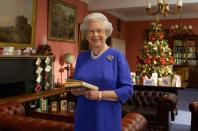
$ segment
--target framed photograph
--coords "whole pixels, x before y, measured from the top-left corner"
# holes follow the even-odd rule
[[[48,38],[51,40],[65,41],[72,42],[76,42],[77,38],[77,19],[76,7],[75,7],[71,5],[66,3],[59,0],[49,0],[49,8],[48,33]]]
[[[75,110],[75,102],[68,102],[68,111],[70,112],[74,112]]]
[[[0,27],[0,47],[14,47],[19,48],[30,47],[34,46],[35,19],[36,9],[36,0],[1,0],[0,3],[0,20],[1,18]]]

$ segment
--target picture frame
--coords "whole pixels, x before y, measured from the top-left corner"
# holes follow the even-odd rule
[[[2,5],[0,9],[1,14],[0,15],[1,22],[0,23],[0,48],[7,47],[21,48],[30,47],[34,47],[35,37],[35,26],[36,4],[36,0],[25,0],[27,1],[21,0],[1,0],[0,3],[0,5]]]
[[[81,23],[79,23],[78,26],[78,42],[79,52],[81,52],[86,51],[90,49],[89,44],[87,40],[83,34],[81,33],[80,28]]]
[[[77,40],[77,18],[76,7],[74,6],[59,0],[49,0],[48,23],[48,37],[50,40],[63,41],[72,42],[76,42]]]

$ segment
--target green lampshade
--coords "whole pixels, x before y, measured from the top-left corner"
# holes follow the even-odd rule
[[[74,55],[73,55],[70,53],[66,53],[64,56],[64,62],[68,64],[72,64],[74,60]]]

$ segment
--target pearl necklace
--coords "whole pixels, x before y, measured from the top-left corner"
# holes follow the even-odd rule
[[[91,51],[91,59],[94,60],[98,59],[109,47],[105,49],[99,54],[98,55],[94,55],[93,51]]]
[[[98,55],[94,55],[93,51],[91,51],[91,56],[92,60],[95,60],[99,58],[103,53],[101,53]]]

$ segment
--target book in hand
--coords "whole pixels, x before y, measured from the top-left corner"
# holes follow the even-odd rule
[[[67,79],[65,85],[66,89],[69,90],[72,88],[84,88],[88,90],[98,90],[98,87],[89,83],[79,80],[69,79]]]

